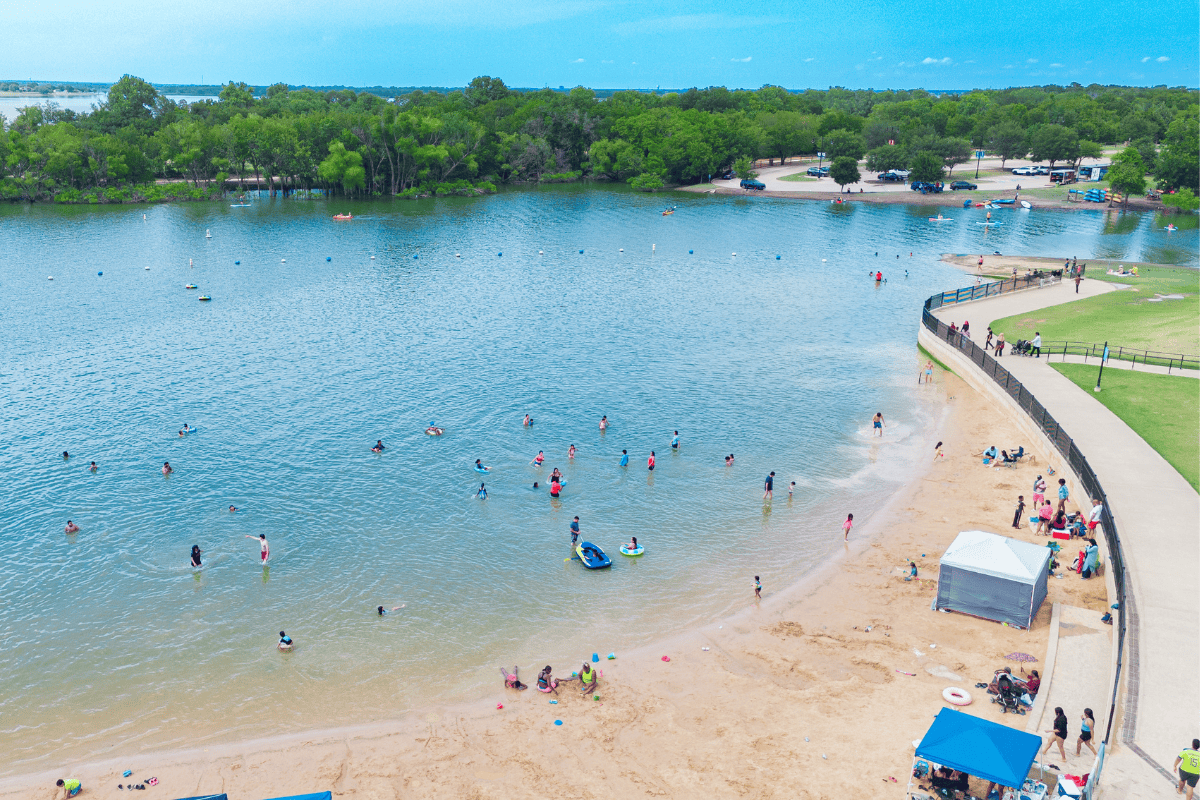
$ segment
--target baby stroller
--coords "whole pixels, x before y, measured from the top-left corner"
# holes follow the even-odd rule
[[[1019,699],[1027,692],[1027,687],[1024,681],[1004,671],[998,671],[994,676],[993,684],[987,688],[993,703],[1001,705],[1001,713],[1015,712],[1024,715],[1025,709]]]
[[[1020,339],[1011,346],[1011,354],[1029,356],[1033,347],[1029,340]]]

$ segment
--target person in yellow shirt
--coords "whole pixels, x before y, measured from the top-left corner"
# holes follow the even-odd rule
[[[1186,748],[1176,757],[1173,768],[1178,770],[1179,780],[1176,792],[1182,794],[1186,783],[1186,800],[1193,800],[1194,791],[1200,778],[1200,739],[1193,739],[1190,750]]]
[[[579,674],[579,679],[582,685],[581,692],[585,694],[595,691],[598,681],[595,669],[589,664],[585,662],[581,667]]]
[[[66,797],[73,797],[79,794],[82,788],[81,783],[78,779],[69,778],[67,779],[60,779],[56,782],[56,786],[66,789]]]

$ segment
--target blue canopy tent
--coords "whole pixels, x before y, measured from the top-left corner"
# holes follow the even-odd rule
[[[222,793],[222,794],[207,795],[187,798],[182,798],[179,800],[228,800],[227,794]]]
[[[1042,744],[1038,736],[972,716],[952,709],[943,708],[916,748],[916,756],[1003,786],[1020,789],[1025,780]]]
[[[332,800],[331,792],[329,791],[285,797],[277,798],[273,798],[270,800]]]

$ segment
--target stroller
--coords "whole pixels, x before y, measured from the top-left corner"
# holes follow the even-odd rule
[[[1001,670],[995,673],[992,684],[988,688],[988,692],[991,696],[992,702],[1001,705],[1001,713],[1013,712],[1023,715],[1027,712],[1019,699],[1028,691],[1025,681]]]
[[[1032,343],[1028,340],[1021,339],[1011,345],[1010,353],[1014,355],[1020,355],[1029,356],[1032,349]]]

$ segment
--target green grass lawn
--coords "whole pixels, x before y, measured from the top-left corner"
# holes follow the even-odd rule
[[[778,180],[787,181],[801,182],[804,181],[816,181],[817,178],[802,173],[790,174],[792,175],[781,176]]]
[[[1200,355],[1200,271],[1189,268],[1152,267],[1139,265],[1139,278],[1118,278],[1104,274],[1104,269],[1089,267],[1084,280],[1103,280],[1131,284],[1131,288],[1001,319],[992,323],[993,330],[1004,333],[1007,340],[1032,339],[1035,331],[1040,331],[1044,341],[1110,342],[1110,350],[1115,346],[1189,355]],[[1151,302],[1156,294],[1182,294],[1185,298]]]
[[[1092,394],[1098,371],[1097,365],[1055,363],[1051,366],[1106,406],[1149,444],[1195,488],[1200,492],[1200,380],[1186,377],[1143,373],[1122,369],[1105,369],[1102,379],[1102,392]]]

